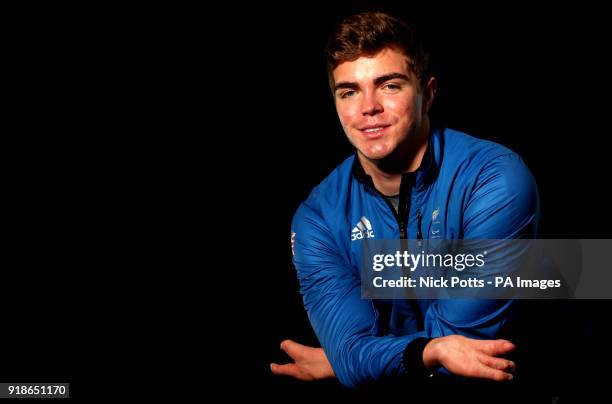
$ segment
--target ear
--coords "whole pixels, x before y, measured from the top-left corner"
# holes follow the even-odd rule
[[[432,76],[429,79],[423,91],[423,107],[422,111],[424,115],[427,114],[433,103],[437,89],[437,82],[436,78]]]

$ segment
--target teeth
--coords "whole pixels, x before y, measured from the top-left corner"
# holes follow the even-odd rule
[[[366,129],[363,131],[368,132],[375,132],[379,131],[383,129],[382,127],[378,127],[376,128]]]

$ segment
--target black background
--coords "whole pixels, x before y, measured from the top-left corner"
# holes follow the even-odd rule
[[[543,238],[610,238],[608,118],[610,84],[608,54],[610,30],[604,11],[588,5],[541,7],[513,2],[491,6],[455,6],[401,2],[350,2],[319,5],[298,2],[170,10],[163,6],[112,8],[34,7],[5,15],[14,22],[7,37],[8,83],[15,91],[9,104],[5,164],[7,215],[10,229],[5,246],[9,264],[4,272],[2,302],[6,320],[2,335],[1,381],[81,381],[92,386],[92,397],[101,381],[139,379],[140,386],[174,389],[170,378],[194,377],[193,386],[207,385],[211,374],[228,396],[257,396],[272,402],[308,399],[357,400],[360,394],[346,391],[334,381],[308,384],[271,376],[268,363],[288,360],[277,347],[286,338],[313,345],[318,345],[303,308],[289,248],[290,221],[295,210],[313,188],[351,152],[336,117],[326,77],[323,49],[328,33],[339,20],[359,10],[388,10],[418,25],[428,46],[439,86],[431,115],[436,122],[506,145],[520,154],[534,174],[541,196]],[[551,340],[568,376],[552,384],[552,394],[567,400],[605,390],[606,338],[609,300],[564,303],[562,315],[550,316],[558,327],[540,336],[540,346]],[[546,304],[533,302],[533,309],[547,310]]]
[[[291,216],[313,187],[351,152],[336,117],[326,78],[323,49],[327,34],[338,20],[359,10],[388,10],[418,25],[428,46],[439,85],[431,116],[435,122],[504,144],[520,154],[537,179],[542,205],[543,238],[610,238],[610,216],[606,211],[611,201],[608,191],[608,102],[610,64],[606,55],[610,31],[602,11],[587,7],[556,7],[536,9],[524,4],[510,3],[493,7],[454,7],[387,2],[346,4],[318,6],[302,4],[269,8],[258,6],[234,21],[244,39],[227,47],[239,56],[227,81],[230,109],[236,113],[240,134],[230,134],[238,143],[235,158],[242,162],[235,175],[241,186],[227,189],[232,200],[235,196],[238,226],[248,237],[243,238],[242,256],[248,260],[244,275],[251,292],[239,299],[228,314],[233,319],[240,312],[237,337],[245,356],[237,355],[239,366],[245,365],[252,389],[271,401],[289,398],[312,399],[322,396],[353,401],[363,397],[339,388],[335,382],[307,384],[271,377],[268,363],[288,361],[277,346],[286,338],[318,346],[302,305],[297,280],[290,259],[289,237]],[[555,325],[538,336],[538,346],[547,346],[555,362],[546,365],[544,353],[540,370],[562,366],[565,377],[550,381],[543,377],[540,386],[547,403],[553,396],[565,403],[605,389],[601,370],[609,355],[603,349],[610,301],[562,302],[559,315],[548,302],[529,302],[534,312],[550,313],[547,320]],[[244,381],[242,372],[231,379]]]

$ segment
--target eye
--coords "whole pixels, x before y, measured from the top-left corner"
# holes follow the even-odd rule
[[[350,98],[350,97],[354,96],[356,92],[353,90],[348,90],[340,93],[339,97],[342,99]]]
[[[383,85],[383,89],[386,90],[394,91],[398,91],[401,89],[401,85],[394,83],[387,83]]]

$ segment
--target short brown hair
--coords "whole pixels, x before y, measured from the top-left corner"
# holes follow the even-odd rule
[[[326,46],[327,70],[330,85],[333,91],[333,71],[341,62],[353,61],[363,56],[372,56],[386,48],[396,48],[400,50],[407,56],[409,64],[418,79],[421,89],[425,87],[430,75],[429,57],[422,44],[420,36],[414,27],[388,14],[377,12],[365,12],[348,17],[339,24],[329,38]]]

